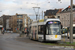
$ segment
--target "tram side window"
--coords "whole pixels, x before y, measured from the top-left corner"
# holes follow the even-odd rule
[[[44,32],[44,26],[43,25],[39,25],[38,28],[38,34],[43,34]]]
[[[37,33],[37,26],[35,26],[35,33]]]
[[[48,36],[48,27],[46,27],[46,33]]]
[[[37,33],[37,30],[35,30],[35,33]]]
[[[38,26],[38,34],[41,34],[41,29],[40,31],[41,27],[42,26]]]

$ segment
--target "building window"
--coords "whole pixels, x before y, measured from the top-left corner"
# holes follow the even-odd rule
[[[23,15],[17,15],[17,18],[23,18]]]
[[[75,10],[75,8],[72,9]]]
[[[60,18],[60,16],[57,17]]]
[[[23,22],[22,19],[17,19],[17,23],[20,24],[24,23]]]
[[[26,24],[26,17],[24,20]]]
[[[17,21],[22,21],[22,19],[17,19]]]
[[[17,21],[18,24],[22,24],[24,22],[20,21]]]

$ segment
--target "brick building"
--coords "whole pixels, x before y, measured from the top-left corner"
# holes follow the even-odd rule
[[[15,28],[17,28],[17,19],[16,15],[14,15],[10,17],[9,20],[9,26],[11,29],[11,31],[16,32]]]

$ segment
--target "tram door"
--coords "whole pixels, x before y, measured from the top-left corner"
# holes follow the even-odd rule
[[[46,41],[46,27],[47,26],[43,25],[43,29],[44,33],[43,32],[44,41]]]
[[[43,41],[47,40],[46,39],[46,30],[45,25],[41,25],[40,30],[41,28],[40,33],[41,34],[43,35]]]
[[[38,28],[38,34],[44,36],[40,38],[41,40],[43,37],[43,41],[45,41],[46,34],[45,33],[45,25],[39,25]]]

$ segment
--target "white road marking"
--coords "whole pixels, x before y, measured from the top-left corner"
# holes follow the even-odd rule
[[[61,48],[66,49],[74,49],[74,47],[72,46],[54,46],[50,47],[46,47],[49,48],[58,48],[56,49],[60,48],[61,50]]]

